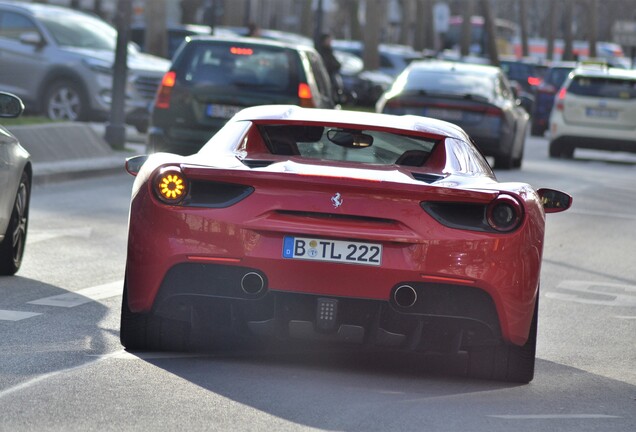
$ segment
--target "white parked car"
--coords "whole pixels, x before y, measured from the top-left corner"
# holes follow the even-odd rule
[[[636,152],[636,70],[628,70],[597,65],[585,65],[577,68],[572,71],[557,95],[550,119],[550,142],[549,153],[551,157],[573,158],[575,148],[585,148],[602,150]]]

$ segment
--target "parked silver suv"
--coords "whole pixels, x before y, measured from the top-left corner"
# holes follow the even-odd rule
[[[43,4],[9,1],[0,1],[0,89],[17,95],[24,101],[27,112],[41,113],[52,119],[85,120],[106,120],[110,112],[113,67],[117,33],[116,29],[104,21],[91,15],[63,7]],[[163,75],[168,70],[170,62],[161,58],[141,53],[131,44],[128,53],[128,83],[126,89],[126,121],[141,129],[146,126],[149,114],[148,109]]]

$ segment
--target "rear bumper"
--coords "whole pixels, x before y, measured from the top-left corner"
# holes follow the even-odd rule
[[[551,144],[559,146],[562,145],[573,149],[576,148],[590,149],[610,151],[619,151],[636,153],[636,140],[630,140],[606,138],[601,138],[578,136],[573,136],[563,135],[551,140]]]
[[[495,306],[490,296],[482,290],[472,287],[405,281],[396,284],[391,291],[408,284],[418,293],[413,306],[401,307],[395,302],[393,294],[387,301],[315,295],[278,291],[268,286],[266,275],[258,269],[210,264],[183,263],[172,267],[162,282],[152,312],[166,318],[187,321],[196,326],[210,327],[209,331],[244,338],[268,338],[281,341],[306,340],[382,347],[412,351],[433,351],[444,352],[497,343],[501,338],[500,327]],[[260,290],[254,290],[254,284],[244,289],[241,283],[245,275],[261,274],[264,283]],[[324,304],[334,305],[326,318],[322,308]]]
[[[607,125],[603,126],[599,126],[583,124],[572,124],[565,122],[562,112],[553,112],[550,121],[551,142],[561,141],[578,148],[586,148],[603,150],[636,152],[636,127],[630,128],[626,128],[612,127]]]

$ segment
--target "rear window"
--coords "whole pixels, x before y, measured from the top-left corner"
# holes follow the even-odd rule
[[[297,55],[290,51],[282,48],[243,44],[207,44],[192,44],[189,50],[183,53],[186,60],[179,61],[178,74],[184,81],[198,84],[203,83],[219,86],[238,86],[251,89],[266,90],[272,92],[295,92],[298,84],[298,74]]]
[[[605,77],[588,77],[578,76],[573,79],[568,88],[568,93],[582,96],[603,98],[616,99],[636,99],[636,79],[621,79]]]
[[[381,131],[356,129],[346,129],[334,127],[306,126],[262,125],[259,129],[270,152],[277,155],[296,155],[304,158],[346,162],[353,162],[382,165],[398,164],[406,166],[423,166],[437,141],[420,137],[404,135]]]
[[[572,70],[572,68],[551,68],[547,74],[545,80],[546,82],[551,84],[556,87],[560,87],[565,81],[567,77]]]
[[[495,90],[496,81],[493,76],[478,74],[470,74],[457,71],[450,72],[444,71],[440,72],[434,71],[413,69],[408,75],[404,88],[405,91],[418,91],[423,90],[428,93],[435,94],[468,95],[474,95],[482,97],[488,100],[492,100]]]

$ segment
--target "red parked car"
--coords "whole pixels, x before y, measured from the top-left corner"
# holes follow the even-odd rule
[[[524,183],[499,183],[488,164],[462,129],[449,123],[428,118],[273,105],[247,108],[234,116],[198,153],[187,157],[162,153],[128,159],[126,167],[135,178],[130,210],[128,251],[121,321],[121,341],[128,350],[190,349],[204,338],[222,346],[228,340],[308,341],[423,352],[453,348],[469,355],[468,375],[527,383],[533,378],[541,259],[545,227],[545,213],[567,210],[572,197],[554,189],[535,189]]]

